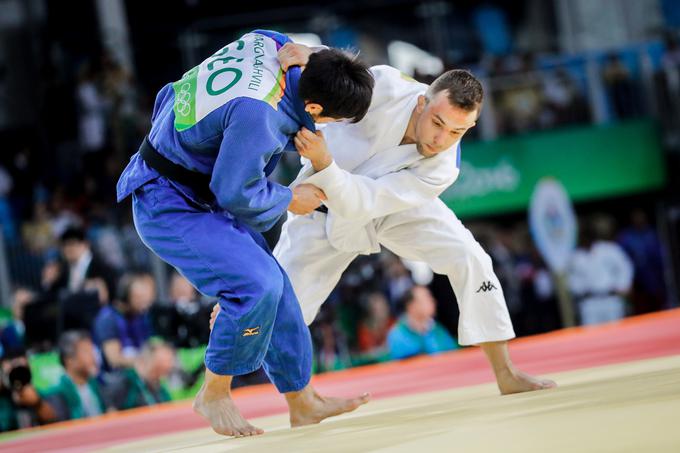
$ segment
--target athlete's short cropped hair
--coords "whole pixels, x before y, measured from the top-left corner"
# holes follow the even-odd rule
[[[475,110],[479,110],[483,100],[483,88],[481,83],[473,74],[466,70],[457,69],[447,71],[441,75],[432,83],[427,91],[426,96],[428,100],[432,99],[436,94],[447,89],[448,98],[449,102],[452,106],[457,107],[469,112]]]

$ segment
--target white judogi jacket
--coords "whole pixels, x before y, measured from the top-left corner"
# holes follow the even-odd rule
[[[317,174],[307,161],[294,183],[308,182],[320,188],[327,194],[328,215],[316,212],[306,215],[289,214],[273,253],[289,277],[298,298],[306,324],[310,324],[347,267],[357,255],[375,253],[383,246],[405,259],[425,262],[436,273],[447,275],[456,294],[460,312],[457,341],[463,345],[506,340],[515,337],[500,283],[494,273],[491,259],[451,210],[437,197],[455,181],[459,173],[460,149],[459,143],[433,157],[423,158],[414,145],[400,145],[419,95],[423,95],[428,87],[404,76],[396,69],[386,66],[371,67],[376,82],[371,105],[366,117],[357,124],[331,123],[323,132],[335,162]]]
[[[322,131],[335,162],[316,174],[309,160],[303,159],[304,165],[293,185],[304,182],[312,184],[323,190],[329,198],[325,203],[329,210],[326,222],[326,229],[329,242],[338,250],[365,254],[374,253],[380,250],[372,220],[421,205],[436,198],[456,180],[459,172],[460,146],[459,141],[449,149],[433,157],[425,158],[418,153],[415,144],[400,145],[419,95],[424,95],[428,87],[404,75],[396,69],[388,66],[375,66],[370,69],[376,81],[371,104],[367,115],[357,124],[331,123]]]

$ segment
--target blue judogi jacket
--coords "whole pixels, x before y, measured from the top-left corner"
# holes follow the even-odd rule
[[[298,87],[301,71],[299,67],[291,67],[285,74],[285,90],[275,109],[266,101],[245,97],[237,97],[227,102],[187,129],[179,130],[175,127],[175,93],[172,82],[163,87],[157,96],[153,110],[151,130],[148,137],[151,144],[165,158],[190,170],[211,175],[210,188],[219,207],[257,231],[265,231],[271,228],[286,211],[293,195],[290,189],[267,179],[275,167],[283,151],[296,151],[292,139],[302,126],[315,131],[313,119],[304,109],[304,102],[298,95]],[[147,182],[158,177],[158,173],[147,165],[137,152],[121,175],[117,185],[117,200],[121,201]],[[287,36],[271,31],[253,31],[275,41],[277,49],[290,40]],[[173,181],[174,186],[194,201],[198,199],[190,188]]]

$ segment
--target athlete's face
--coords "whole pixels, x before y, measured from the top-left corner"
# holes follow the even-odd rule
[[[448,90],[438,92],[429,102],[423,95],[419,97],[416,112],[418,116],[415,127],[415,139],[418,152],[425,157],[431,157],[448,149],[456,142],[471,128],[475,126],[478,115],[478,109],[469,112],[451,105],[447,98]]]

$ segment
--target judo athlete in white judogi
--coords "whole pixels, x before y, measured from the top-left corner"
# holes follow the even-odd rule
[[[500,283],[493,270],[491,259],[457,217],[438,197],[458,177],[461,153],[460,141],[467,130],[474,126],[480,112],[483,94],[481,84],[467,71],[450,71],[441,76],[429,87],[405,76],[390,66],[376,66],[371,68],[375,83],[371,105],[365,118],[356,124],[342,123],[329,124],[322,132],[314,133],[305,129],[298,133],[295,142],[299,152],[307,159],[293,185],[304,183],[316,186],[325,192],[327,213],[317,211],[306,215],[289,215],[274,254],[289,276],[301,306],[306,323],[310,324],[347,267],[358,255],[376,253],[384,246],[402,258],[426,262],[434,272],[447,275],[457,297],[460,313],[458,340],[461,345],[481,345],[491,363],[501,392],[505,394],[555,387],[555,382],[532,377],[515,368],[508,356],[507,341],[515,336]],[[310,52],[307,47],[289,43],[280,50],[279,57],[283,66],[304,65]]]

